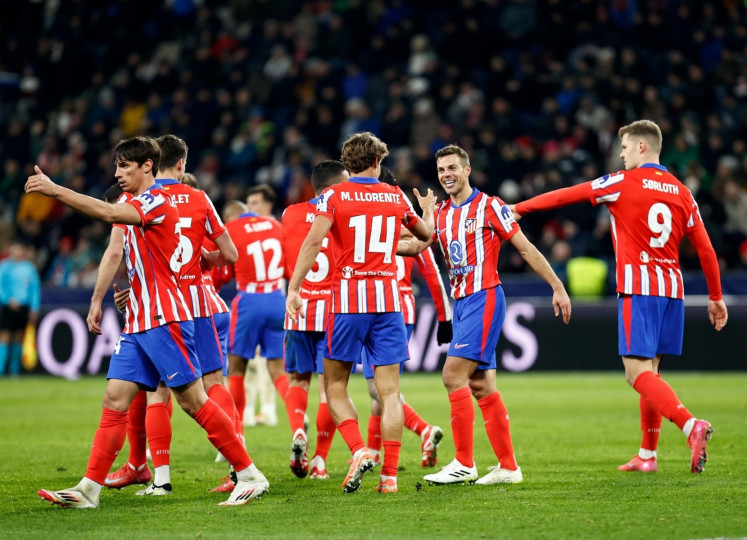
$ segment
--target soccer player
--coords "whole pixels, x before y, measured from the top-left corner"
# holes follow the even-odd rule
[[[335,424],[330,413],[323,385],[323,354],[326,323],[331,299],[332,273],[335,264],[329,235],[324,240],[313,267],[307,274],[301,285],[300,290],[305,317],[293,321],[286,313],[285,324],[285,369],[289,373],[290,383],[285,402],[292,435],[290,466],[292,472],[301,479],[309,473],[309,464],[307,455],[308,439],[304,424],[304,418],[308,404],[308,394],[312,373],[317,373],[320,402],[316,420],[317,430],[317,444],[315,453],[311,461],[311,479],[329,479],[326,469],[326,461],[335,431]],[[319,195],[325,189],[349,179],[349,174],[340,161],[326,159],[315,166],[310,179],[316,195],[312,200],[288,206],[282,216],[283,234],[283,249],[286,256],[287,274],[292,275],[301,246],[315,218],[315,210]]]
[[[397,275],[401,304],[407,332],[408,343],[413,331],[415,322],[415,299],[412,288],[412,270],[416,263],[427,284],[435,305],[438,317],[437,337],[439,345],[451,341],[451,316],[448,296],[431,249],[428,248],[415,257],[396,256]],[[421,438],[421,467],[433,467],[437,462],[437,450],[444,433],[439,426],[431,425],[423,420],[413,407],[409,405],[401,394],[404,417],[404,425]],[[376,465],[380,464],[381,438],[381,417],[382,411],[373,378],[373,369],[364,357],[363,362],[363,371],[371,401],[371,413],[369,417],[367,446],[374,456]],[[382,166],[379,181],[396,186],[396,179],[390,169]],[[412,234],[405,229],[401,234],[401,239]]]
[[[471,168],[468,154],[459,146],[449,145],[436,152],[438,179],[449,198],[435,210],[436,232],[433,239],[438,242],[446,260],[450,278],[452,296],[455,300],[453,316],[453,336],[442,374],[451,407],[451,425],[456,453],[455,459],[437,473],[426,475],[423,479],[434,484],[472,483],[476,480],[478,484],[517,483],[524,480],[514,454],[507,410],[496,387],[496,347],[505,315],[505,300],[497,269],[501,241],[510,241],[527,263],[553,288],[552,302],[557,316],[560,311],[566,324],[571,317],[571,302],[562,284],[547,261],[521,231],[508,208],[499,197],[492,197],[470,186],[469,179]],[[476,398],[482,412],[487,435],[498,461],[489,473],[478,479],[478,472],[473,456],[475,411],[472,396]],[[403,243],[401,254],[416,254],[431,242],[419,243],[411,240]]]
[[[283,365],[284,276],[285,272],[285,258],[282,247],[282,230],[280,222],[273,218],[260,216],[250,211],[245,211],[226,223],[228,231],[238,249],[238,259],[233,266],[237,292],[232,302],[228,349],[229,357],[229,387],[239,413],[243,415],[245,404],[244,379],[248,361],[254,358],[258,346],[262,356],[268,359],[267,364],[269,372],[281,398],[285,397],[288,386],[288,378]],[[228,203],[236,208],[237,203]]]
[[[85,477],[73,488],[59,491],[39,490],[39,495],[54,504],[76,508],[96,508],[106,475],[125,439],[128,407],[140,388],[154,390],[162,379],[172,389],[181,407],[205,429],[209,439],[235,467],[239,481],[224,505],[245,504],[267,492],[269,484],[248,455],[234,428],[234,423],[204,391],[193,339],[194,325],[178,284],[181,273],[181,237],[178,211],[164,191],[154,183],[162,151],[154,139],[146,137],[134,137],[119,143],[114,149],[115,175],[123,190],[132,194],[133,198],[120,204],[111,204],[91,198],[55,184],[36,166],[36,173],[28,178],[25,188],[26,193],[39,192],[97,220],[129,225],[123,239],[133,301],[132,310],[128,310],[126,326],[115,348],[110,367],[101,420],[95,436]]]
[[[296,321],[303,304],[299,289],[321,249],[327,234],[331,235],[335,261],[333,274],[331,314],[328,321],[324,358],[324,383],[330,410],[340,432],[353,455],[353,460],[343,484],[343,492],[354,492],[360,487],[362,475],[374,466],[374,457],[366,447],[358,426],[357,413],[348,393],[347,387],[352,365],[360,360],[363,348],[374,369],[374,378],[383,410],[382,425],[384,459],[377,492],[397,492],[397,469],[401,444],[403,416],[399,390],[399,364],[407,359],[407,339],[397,283],[395,255],[401,222],[422,240],[430,238],[432,231],[432,214],[436,197],[429,191],[422,204],[424,219],[420,219],[398,189],[380,182],[381,162],[388,154],[387,145],[369,132],[354,134],[342,146],[342,163],[352,176],[347,182],[328,188],[318,197],[315,220],[301,248],[289,286],[286,308],[291,319]]]
[[[526,214],[582,202],[606,205],[610,213],[612,239],[615,251],[618,301],[618,349],[623,361],[627,382],[640,394],[639,405],[643,436],[639,453],[618,469],[625,471],[655,472],[657,468],[656,453],[662,416],[676,424],[685,434],[691,453],[691,473],[702,473],[707,457],[706,446],[714,428],[707,421],[695,418],[679,400],[674,391],[659,375],[659,365],[664,354],[681,355],[684,327],[684,291],[679,259],[679,246],[685,235],[696,248],[705,275],[709,292],[708,315],[716,330],[720,331],[727,322],[728,312],[722,297],[718,262],[695,201],[689,189],[659,164],[662,136],[659,126],[650,120],[639,120],[619,129],[621,155],[626,169],[582,184],[545,193],[516,205],[514,211],[517,219]]]
[[[252,360],[247,366],[245,379],[246,404],[243,413],[243,422],[245,426],[264,425],[275,426],[278,422],[276,403],[276,389],[273,383],[273,378],[268,370],[267,358],[261,355],[258,349]],[[272,218],[277,196],[272,187],[266,184],[260,184],[250,188],[247,193],[246,204],[249,212],[253,212],[260,216]],[[255,405],[258,398],[260,406],[258,415],[256,413]]]

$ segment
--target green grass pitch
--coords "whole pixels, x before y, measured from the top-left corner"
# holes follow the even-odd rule
[[[422,478],[418,437],[404,431],[398,495],[375,494],[378,473],[367,473],[358,493],[346,495],[340,491],[350,453],[337,433],[328,461],[329,481],[293,478],[288,466],[290,435],[283,413],[278,427],[245,428],[250,454],[271,482],[270,494],[246,506],[227,508],[217,506],[227,495],[209,493],[225,473],[225,466],[213,463],[215,452],[198,426],[176,408],[171,458],[173,496],[153,498],[135,497],[136,485],[118,491],[104,490],[97,510],[66,510],[51,506],[36,495],[37,488],[61,489],[75,485],[84,472],[105,386],[104,378],[85,378],[73,382],[43,376],[0,380],[0,538],[326,538],[713,538],[747,538],[747,373],[678,373],[665,375],[687,407],[698,416],[709,420],[715,429],[704,474],[689,473],[689,454],[684,435],[665,419],[659,449],[659,473],[648,475],[616,471],[639,449],[638,395],[625,384],[622,368],[619,373],[498,374],[498,385],[509,410],[516,454],[525,476],[523,484],[503,486],[426,486]],[[404,374],[401,385],[405,397],[427,421],[441,425],[447,433],[439,450],[439,467],[453,459],[447,398],[438,374]],[[476,406],[475,457],[481,475],[495,462]],[[355,375],[350,385],[365,438],[369,407],[363,380]],[[315,438],[313,419],[318,404],[314,380],[309,404],[312,448]],[[127,445],[116,465],[126,459]]]

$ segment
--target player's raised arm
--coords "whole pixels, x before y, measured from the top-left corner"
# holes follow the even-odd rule
[[[37,192],[56,199],[73,209],[94,219],[108,223],[116,223],[132,225],[139,225],[143,223],[140,213],[132,206],[128,204],[111,204],[73,191],[55,183],[35,165],[36,174],[29,176],[25,185],[25,193]]]

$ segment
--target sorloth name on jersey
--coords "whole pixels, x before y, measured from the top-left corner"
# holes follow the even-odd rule
[[[644,189],[648,189],[657,191],[665,193],[675,194],[675,195],[679,194],[678,186],[674,185],[675,184],[664,183],[653,180],[645,179],[645,177],[642,181],[642,185]]]

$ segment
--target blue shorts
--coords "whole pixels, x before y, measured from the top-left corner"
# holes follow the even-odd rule
[[[202,376],[194,342],[194,325],[192,321],[175,322],[139,333],[129,334],[121,334],[113,352],[108,372],[107,379],[117,379],[137,383],[152,391],[157,388],[162,379],[168,387],[178,387],[192,382]]]
[[[621,295],[618,301],[618,348],[620,356],[635,356],[645,358],[651,358],[665,354],[681,355],[684,329],[684,301],[665,297],[632,295]]]
[[[275,291],[267,294],[259,293],[247,293],[240,290],[232,302],[231,317],[228,346],[228,353],[247,359],[254,359],[257,346],[260,346],[261,355],[269,359],[283,358],[284,325],[285,309],[285,297],[282,291]]]
[[[325,351],[325,358],[352,363],[360,363],[362,350],[366,353],[369,363],[375,366],[401,363],[407,360],[408,356],[407,335],[402,312],[388,312],[369,314],[331,314],[328,319],[327,337]]]
[[[363,350],[361,356],[361,363],[363,371],[364,377],[367,379],[372,379],[374,376],[374,371],[373,367],[369,364],[367,356]],[[414,324],[406,324],[407,341],[409,342],[411,336],[414,328]],[[404,362],[400,364],[400,375],[404,370]],[[409,358],[409,349],[408,351],[408,360]]]
[[[480,291],[455,301],[452,321],[453,331],[453,338],[449,347],[448,356],[459,357],[478,362],[478,370],[496,369],[496,349],[506,312],[505,296],[501,286]]]
[[[194,342],[202,373],[206,374],[220,369],[224,375],[227,374],[227,367],[224,361],[222,349],[219,337],[212,317],[194,317]]]
[[[312,373],[323,374],[323,359],[325,343],[325,332],[313,331],[308,331],[286,330],[285,339],[285,371],[291,373]]]
[[[219,313],[213,314],[213,320],[221,345],[221,350],[224,364],[227,368],[227,348],[230,325],[230,312],[226,312],[224,313]],[[227,376],[227,371],[223,373]]]

